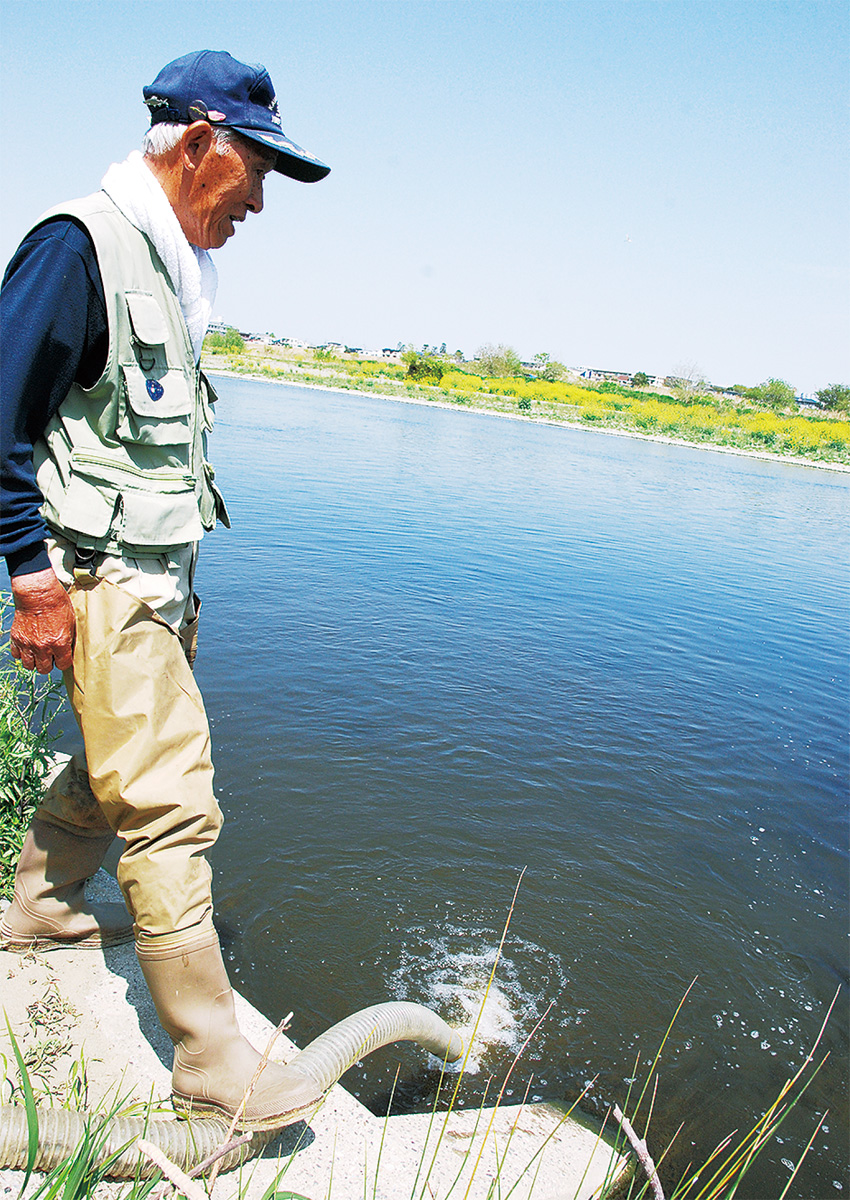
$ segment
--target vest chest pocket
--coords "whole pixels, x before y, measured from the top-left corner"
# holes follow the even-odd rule
[[[147,374],[154,372],[159,376],[167,369],[167,362],[165,344],[170,338],[167,320],[158,302],[150,292],[127,290],[124,294],[129,316],[132,346],[136,361],[143,372]]]
[[[123,364],[121,368],[123,383],[116,434],[122,441],[139,445],[154,445],[171,446],[188,445],[192,438],[192,416],[194,408],[194,398],[182,371],[173,369],[146,375],[134,364]]]
[[[131,326],[132,357],[125,358],[121,365],[123,381],[116,432],[119,439],[130,444],[153,446],[187,446],[192,440],[192,416],[194,408],[194,399],[182,369],[168,367],[166,345],[170,336],[168,322],[156,298],[149,292],[128,290],[124,293]]]

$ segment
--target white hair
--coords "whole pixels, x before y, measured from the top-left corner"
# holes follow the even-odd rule
[[[186,128],[186,124],[163,122],[152,126],[144,136],[141,149],[144,156],[153,159],[158,159],[166,155],[177,146],[182,135]],[[218,149],[233,144],[238,138],[238,134],[227,128],[220,128],[214,127],[213,132]]]

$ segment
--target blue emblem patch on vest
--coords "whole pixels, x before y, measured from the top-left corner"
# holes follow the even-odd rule
[[[157,401],[164,395],[164,389],[160,382],[156,379],[148,378],[146,382],[146,389],[152,400]]]

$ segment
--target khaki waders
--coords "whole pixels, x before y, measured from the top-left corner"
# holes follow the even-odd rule
[[[73,757],[52,782],[29,830],[16,879],[15,899],[0,928],[0,939],[8,948],[104,945],[127,939],[126,916],[118,905],[86,906],[81,895],[85,879],[97,869],[115,833],[125,843],[118,868],[119,884],[134,920],[137,957],[163,1027],[175,1043],[172,1083],[174,1105],[181,1114],[234,1117],[254,1077],[261,1057],[239,1031],[232,992],[212,921],[211,874],[204,854],[214,842],[223,820],[214,797],[209,733],[203,703],[189,665],[197,630],[197,613],[190,585],[162,609],[172,615],[182,604],[193,617],[181,627],[181,636],[149,606],[109,579],[130,570],[136,590],[141,586],[135,563],[105,557],[96,576],[77,570],[67,585],[78,623],[73,670],[66,673],[66,687],[85,741],[88,771]],[[309,1114],[323,1093],[300,1073],[271,1062],[265,1065],[237,1122],[238,1130],[277,1128]],[[56,573],[66,582],[69,546],[50,545]],[[153,566],[146,563],[148,591]]]

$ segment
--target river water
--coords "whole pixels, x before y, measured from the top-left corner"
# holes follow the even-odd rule
[[[657,1157],[682,1121],[667,1179],[734,1129],[747,1130],[806,1057],[837,988],[841,994],[821,1046],[831,1057],[738,1197],[777,1197],[823,1111],[830,1112],[790,1196],[847,1196],[848,672],[848,476],[810,468],[365,397],[221,378],[214,457],[234,527],[204,539],[200,580],[204,617],[197,673],[209,710],[225,830],[213,854],[217,908],[234,983],[273,1020],[294,1009],[291,1035],[300,1045],[356,1008],[391,997],[423,1001],[457,1024],[468,1025],[480,1001],[520,873],[525,873],[461,1098],[475,1105],[489,1076],[499,1082],[538,1019],[552,1006],[510,1079],[508,1096],[571,1100],[595,1077],[584,1106],[600,1113],[645,1071],[687,986],[697,978],[665,1048],[649,1142]],[[345,1081],[375,1111],[385,1110],[396,1062],[402,1062],[397,1107],[421,1110],[434,1098],[434,1062],[408,1048],[373,1055]]]

